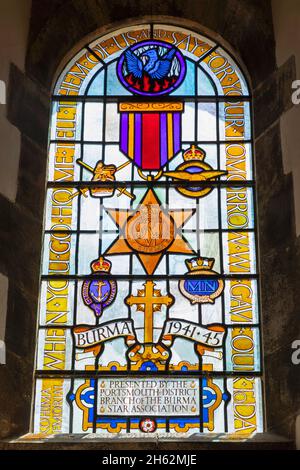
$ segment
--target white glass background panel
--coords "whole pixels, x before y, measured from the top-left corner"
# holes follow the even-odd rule
[[[120,120],[120,116],[117,109],[117,103],[107,103],[106,106],[106,121],[105,136],[105,140],[108,142],[114,141],[115,142],[119,142],[119,134]]]
[[[84,132],[83,134],[84,140],[91,141],[101,141],[103,136],[103,103],[97,102],[85,102],[84,119]]]
[[[196,353],[193,342],[183,338],[177,337],[174,341],[172,348],[172,355],[170,361],[170,366],[178,366],[182,362],[187,362],[196,367],[192,370],[199,370],[199,358]]]
[[[219,297],[215,299],[214,298],[214,302],[215,303],[211,304],[206,303],[200,306],[201,310],[201,314],[200,316],[203,324],[208,325],[212,324],[213,323],[223,323],[223,316],[222,299],[223,298]]]
[[[214,258],[215,260],[214,266],[214,270],[220,273],[220,243],[219,236],[220,236],[218,232],[214,233],[210,233],[200,232],[199,236],[200,242],[200,255],[209,258]]]
[[[217,139],[216,128],[217,124],[216,117],[216,103],[203,103],[198,103],[197,107],[198,109],[198,124],[197,137],[198,141],[213,141]]]
[[[99,234],[95,233],[96,234],[92,234],[80,233],[79,236],[78,259],[78,270],[77,274],[83,275],[82,274],[87,275],[91,273],[90,265],[92,261],[99,258]]]
[[[126,275],[131,271],[129,271],[130,267],[130,256],[132,255],[106,255],[112,264],[112,268],[111,270],[112,274],[119,275],[117,274]]]
[[[132,174],[133,164],[132,160],[128,159],[119,149],[119,145],[107,144],[105,147],[105,164],[114,164],[117,168],[126,163],[128,163],[126,166],[119,170],[115,172],[115,177],[117,181],[125,181],[131,180]],[[116,131],[118,132],[119,130],[117,127]]]
[[[109,215],[107,211],[107,210],[104,209],[102,212],[101,217],[101,228],[103,232],[112,232],[116,234],[116,237],[119,231],[116,224],[115,223]]]
[[[126,354],[128,349],[125,343],[124,338],[118,338],[112,341],[106,341],[104,344],[104,350],[99,359],[99,366],[110,367],[116,363],[123,367],[127,365]]]
[[[195,120],[195,104],[191,102],[185,102],[184,108],[184,112],[182,115],[182,139],[183,141],[194,142],[196,138],[195,133],[195,128],[194,124]]]
[[[219,169],[218,166],[218,158],[217,145],[212,143],[213,144],[206,144],[198,143],[198,147],[205,151],[205,155],[204,162],[205,163],[209,165],[214,169]],[[221,165],[220,169],[222,170],[223,168]]]
[[[188,254],[183,255],[179,254],[174,255],[170,253],[169,258],[169,274],[184,274],[187,272],[187,268],[185,262],[186,260],[196,256],[195,254],[190,255]]]
[[[199,213],[199,225],[198,227],[200,230],[215,229],[215,230],[219,228],[218,209],[218,190],[215,188],[206,196],[197,200],[197,204]]]
[[[123,338],[115,338],[114,340],[110,340],[106,341],[101,344],[101,354],[99,355],[99,359],[98,366],[107,368],[108,370],[117,363],[119,365],[126,366],[126,353],[128,348],[126,346]],[[95,369],[95,356],[92,351],[83,350],[82,348],[76,348],[75,361],[75,365],[74,363],[75,370],[86,370],[87,367],[91,370]]]
[[[180,209],[188,211],[193,211],[194,213],[186,222],[183,227],[184,229],[189,223],[189,225],[193,224],[193,226],[196,222],[195,210],[196,208],[195,199],[186,197],[182,194],[174,187],[170,187],[169,192],[169,206],[170,210],[176,210]]]
[[[81,196],[80,199],[80,230],[93,230],[100,231],[100,213],[101,199],[93,197],[88,193],[88,197]]]

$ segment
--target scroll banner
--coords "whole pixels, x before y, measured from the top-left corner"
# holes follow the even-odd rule
[[[92,327],[89,325],[78,325],[73,329],[73,333],[75,341],[75,346],[78,348],[91,348],[96,345],[103,342],[120,337],[126,337],[127,341],[135,341],[135,333],[132,320],[114,320],[116,321],[104,323],[96,327]]]
[[[173,336],[179,336],[201,344],[211,348],[217,348],[222,347],[224,341],[224,337],[226,332],[224,327],[221,325],[212,325],[206,328],[195,323],[185,321],[178,319],[166,321],[162,334],[162,342],[166,344],[171,341]]]

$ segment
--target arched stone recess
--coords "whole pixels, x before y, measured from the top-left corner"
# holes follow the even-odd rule
[[[254,130],[256,161],[258,219],[260,251],[261,296],[263,316],[267,429],[293,438],[295,417],[299,408],[299,377],[290,359],[291,342],[300,335],[298,318],[299,292],[297,281],[299,274],[299,243],[295,235],[292,185],[290,177],[283,175],[279,126],[280,115],[291,106],[289,93],[291,82],[295,77],[294,60],[290,59],[280,69],[276,68],[270,1],[188,1],[182,2],[138,1],[114,2],[93,0],[89,2],[52,0],[48,2],[33,1],[25,75],[15,67],[11,67],[9,90],[20,90],[15,93],[10,92],[8,107],[8,119],[22,131],[21,161],[16,205],[0,200],[10,224],[1,240],[3,248],[0,258],[1,266],[10,279],[6,340],[8,352],[7,365],[2,368],[4,380],[2,405],[5,418],[3,436],[28,432],[29,424],[36,317],[38,295],[44,189],[46,174],[47,142],[50,96],[55,81],[67,59],[93,38],[128,24],[146,23],[153,18],[194,30],[210,37],[232,52],[244,69],[251,84],[254,101]],[[22,342],[14,327],[21,317],[20,329],[24,332]],[[24,398],[20,399],[18,391],[24,389]],[[19,235],[12,242],[12,237],[17,230]]]

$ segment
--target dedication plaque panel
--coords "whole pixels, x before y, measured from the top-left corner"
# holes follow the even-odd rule
[[[156,378],[108,378],[99,380],[98,389],[98,414],[103,414],[113,416],[125,415],[130,416],[138,416],[142,415],[153,416],[162,415],[166,416],[183,415],[199,415],[200,410],[199,403],[200,396],[199,389],[199,380],[190,378],[179,378],[171,379],[166,377]]]

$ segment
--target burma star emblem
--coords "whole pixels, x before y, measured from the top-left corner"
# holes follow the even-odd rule
[[[143,199],[135,210],[127,210],[105,209],[119,228],[119,236],[106,251],[106,255],[128,254],[135,253],[143,266],[147,274],[153,274],[161,259],[165,253],[188,254],[193,254],[194,251],[185,239],[180,230],[193,214],[194,210],[189,209],[175,210],[168,210],[162,207],[158,198],[153,190],[149,189]]]

